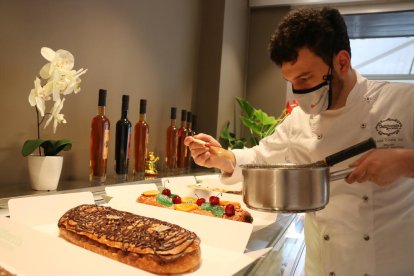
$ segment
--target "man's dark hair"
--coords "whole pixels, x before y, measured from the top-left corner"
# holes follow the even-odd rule
[[[342,50],[346,50],[351,54],[350,44],[346,25],[343,18],[337,9],[325,7],[321,9],[311,8],[303,8],[290,11],[282,20],[272,36],[269,48],[272,61],[274,61],[279,67],[285,62],[296,61],[298,56],[298,50],[304,47],[308,48],[319,57],[321,57],[326,64],[331,65],[333,55]]]

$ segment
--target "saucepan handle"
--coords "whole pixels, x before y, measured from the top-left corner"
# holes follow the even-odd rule
[[[330,175],[329,180],[332,181],[343,179],[347,177],[354,169],[355,168],[347,168],[345,169],[340,170],[333,172],[331,172]]]
[[[336,153],[329,156],[325,158],[326,165],[331,166],[332,166],[345,160],[364,152],[374,148],[376,148],[376,144],[373,138],[368,139],[348,148]]]

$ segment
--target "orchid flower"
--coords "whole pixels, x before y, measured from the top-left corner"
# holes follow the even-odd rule
[[[34,82],[34,87],[31,91],[29,95],[29,102],[31,106],[36,106],[42,116],[44,116],[45,110],[45,99],[44,90],[42,86],[41,87],[41,82],[39,78],[36,78]]]
[[[49,125],[53,118],[53,131],[55,134],[57,126],[57,125],[61,123],[66,123],[66,121],[64,118],[64,114],[60,114],[61,109],[62,111],[64,100],[65,102],[65,98],[61,99],[63,100],[56,101],[52,109],[51,114],[47,121],[46,122],[44,128],[45,128]]]

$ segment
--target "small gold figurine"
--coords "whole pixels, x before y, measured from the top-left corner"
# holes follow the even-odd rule
[[[148,152],[147,158],[146,159],[145,176],[158,176],[158,172],[156,168],[156,163],[159,159],[160,158],[153,153],[155,152]]]

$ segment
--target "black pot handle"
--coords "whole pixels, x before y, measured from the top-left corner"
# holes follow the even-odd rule
[[[325,158],[325,162],[327,166],[332,166],[343,161],[359,154],[367,151],[371,149],[376,148],[376,144],[373,138],[370,138],[350,147],[329,156]]]

